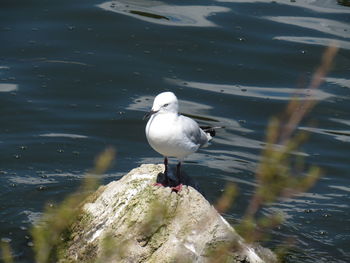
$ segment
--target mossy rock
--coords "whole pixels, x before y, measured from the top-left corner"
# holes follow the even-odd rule
[[[77,222],[72,225],[69,238],[61,252],[61,262],[116,262],[120,263],[139,262],[211,262],[213,254],[221,252],[224,246],[226,254],[224,262],[252,262],[256,263],[274,261],[275,256],[271,253],[268,260],[263,260],[254,248],[249,247],[228,223],[218,213],[200,193],[191,187],[184,186],[180,193],[172,192],[170,188],[154,186],[158,174],[163,172],[163,165],[147,164],[133,170],[119,180],[98,189],[96,193],[88,198],[82,208],[82,212]]]

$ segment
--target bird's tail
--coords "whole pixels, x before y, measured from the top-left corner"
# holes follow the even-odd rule
[[[216,135],[216,129],[220,129],[225,127],[221,126],[217,126],[215,127],[207,126],[201,126],[200,128],[206,133],[208,137],[208,141],[210,141],[212,138],[213,137]]]

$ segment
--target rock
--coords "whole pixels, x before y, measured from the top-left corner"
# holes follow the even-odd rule
[[[62,262],[116,262],[121,263],[148,262],[248,262],[255,263],[275,261],[275,255],[269,250],[261,247],[255,248],[246,245],[243,240],[228,223],[201,194],[191,187],[184,186],[179,193],[171,192],[171,188],[153,186],[158,174],[163,171],[163,165],[145,164],[131,171],[119,180],[102,187],[85,203],[78,221],[72,227],[67,239],[66,245],[60,252]]]

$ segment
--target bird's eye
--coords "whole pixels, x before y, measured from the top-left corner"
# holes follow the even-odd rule
[[[162,106],[165,107],[166,107],[170,104],[167,103]]]

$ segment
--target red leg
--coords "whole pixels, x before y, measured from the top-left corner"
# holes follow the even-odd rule
[[[181,191],[183,186],[182,182],[181,184],[180,184],[175,187],[171,187],[172,191],[176,192],[177,193]]]

